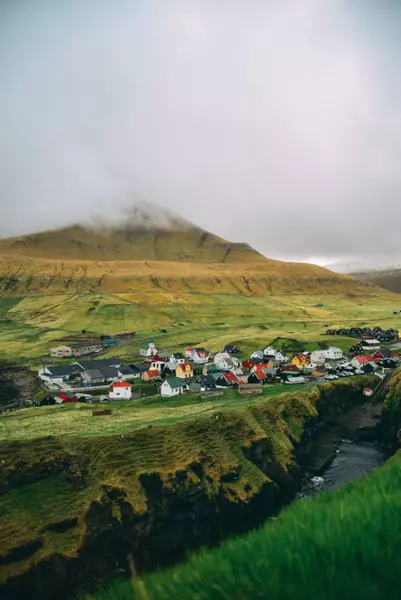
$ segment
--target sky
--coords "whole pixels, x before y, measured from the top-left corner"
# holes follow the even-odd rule
[[[270,257],[327,263],[379,256],[384,260],[401,255],[399,236],[401,218],[401,0],[279,0],[64,0],[1,0],[0,5],[0,236],[5,237],[61,226],[99,216],[113,216],[138,201],[160,205],[231,241],[245,241]]]

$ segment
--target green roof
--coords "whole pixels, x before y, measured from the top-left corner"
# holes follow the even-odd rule
[[[170,386],[173,389],[180,388],[178,387],[183,387],[183,380],[176,377],[171,377],[173,378],[166,379],[166,381]]]

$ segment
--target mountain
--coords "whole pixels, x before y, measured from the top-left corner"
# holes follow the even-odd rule
[[[392,292],[401,293],[401,258],[376,255],[372,255],[361,260],[347,261],[340,261],[329,265],[330,269],[338,273],[354,275],[358,280],[366,281],[379,286]]]

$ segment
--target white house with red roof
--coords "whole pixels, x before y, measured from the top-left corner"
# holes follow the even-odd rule
[[[112,384],[111,389],[109,392],[109,399],[131,399],[132,395],[132,388],[131,384],[124,381],[119,381]]]
[[[185,357],[190,358],[192,358],[192,354],[194,350],[194,348],[192,347],[188,347],[185,352]]]
[[[369,363],[375,362],[372,355],[358,355],[353,358],[350,362],[351,365],[355,368],[360,368]]]
[[[203,348],[194,348],[191,355],[191,358],[195,364],[204,364],[208,361],[210,356],[211,356],[211,353],[207,351]]]

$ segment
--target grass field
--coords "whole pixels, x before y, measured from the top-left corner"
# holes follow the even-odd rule
[[[105,418],[92,418],[92,412],[97,406],[85,404],[69,404],[28,408],[0,415],[0,441],[25,440],[52,435],[69,436],[89,436],[122,434],[151,425],[166,425],[201,416],[202,414],[226,411],[235,408],[249,406],[270,398],[276,398],[281,394],[307,389],[304,384],[289,386],[274,384],[263,387],[263,393],[250,398],[242,396],[235,390],[229,389],[221,396],[202,400],[199,394],[189,394],[174,398],[162,399],[158,396],[135,400],[113,401],[108,407],[112,409],[112,416]]]
[[[401,533],[401,455],[397,455],[371,475],[338,491],[326,492],[307,500],[295,503],[288,508],[274,522],[267,522],[263,528],[246,536],[231,540],[219,549],[195,554],[188,562],[169,571],[151,574],[142,580],[116,582],[105,592],[92,596],[93,600],[204,600],[242,600],[246,599],[299,600],[319,599],[323,600],[354,599],[375,600],[399,598],[399,577],[401,562],[399,548]]]
[[[247,356],[249,352],[266,345],[277,337],[288,337],[310,342],[325,341],[334,342],[333,338],[322,335],[327,328],[359,324],[401,328],[401,315],[393,315],[394,295],[368,294],[355,299],[342,294],[327,297],[296,294],[289,296],[246,296],[229,294],[169,293],[159,291],[154,293],[120,294],[94,293],[0,298],[0,326],[1,336],[0,357],[28,364],[38,364],[42,358],[48,358],[50,347],[67,337],[80,335],[81,330],[86,330],[88,335],[113,334],[126,330],[137,331],[137,339],[127,346],[115,347],[107,352],[130,357],[137,352],[142,340],[154,337],[158,348],[182,350],[188,345],[203,345],[213,351],[219,350],[227,343],[237,343]],[[354,341],[350,339],[335,338],[335,343],[347,350]],[[162,328],[167,330],[166,334],[159,332]]]

